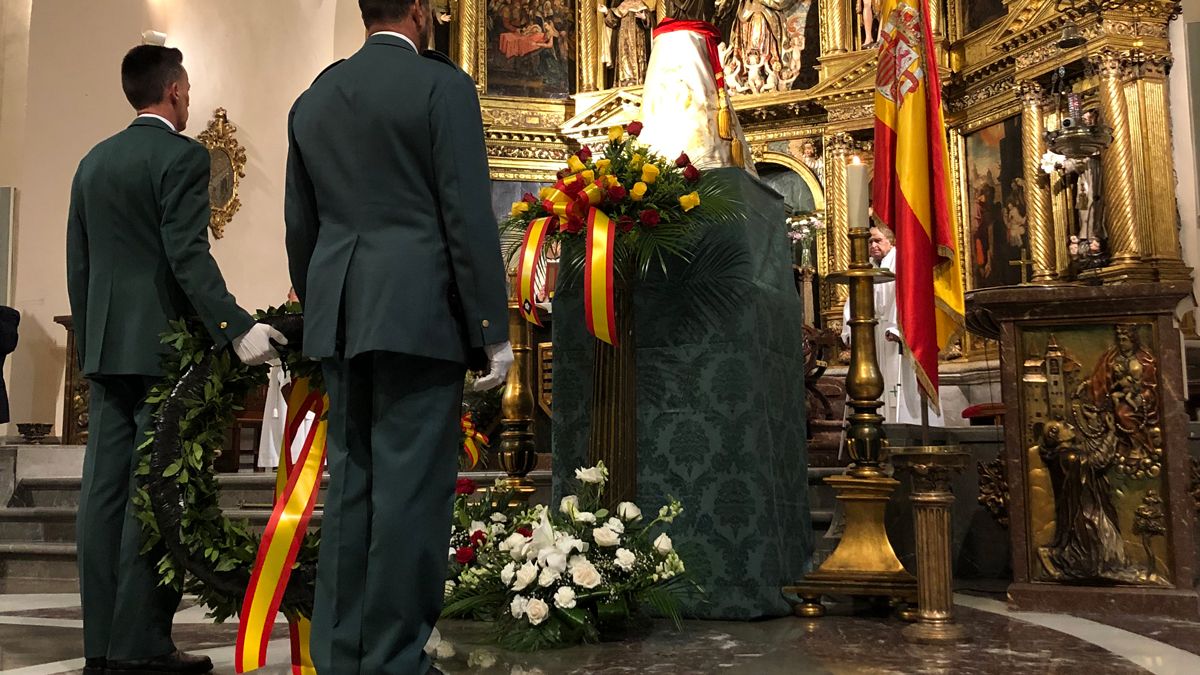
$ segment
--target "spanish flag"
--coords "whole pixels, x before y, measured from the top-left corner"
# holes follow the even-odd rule
[[[949,165],[940,83],[927,0],[882,0],[879,14],[883,27],[880,33],[876,97],[875,158],[873,205],[876,216],[893,230],[897,240],[896,287],[899,325],[919,382],[935,410],[940,410],[938,396],[938,356],[963,326],[964,303],[962,285],[958,267],[957,227],[950,205]]]

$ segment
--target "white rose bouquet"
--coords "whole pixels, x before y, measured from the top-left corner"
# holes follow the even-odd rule
[[[676,593],[683,590],[685,566],[662,527],[682,511],[682,506],[672,499],[653,521],[646,521],[637,505],[623,501],[612,513],[601,504],[609,471],[600,464],[575,472],[580,485],[579,494],[566,497],[554,509],[541,506],[503,517],[511,525],[504,536],[490,536],[473,550],[477,566],[461,566],[448,583],[445,616],[495,620],[499,645],[509,649],[528,651],[597,641],[605,634],[616,633],[645,618],[644,608],[650,607],[679,624]],[[489,514],[463,509],[465,528],[456,527],[455,537],[468,542],[481,537],[461,532],[493,520]],[[471,554],[452,549],[450,556],[467,557]],[[485,498],[484,503],[495,504],[497,500]]]

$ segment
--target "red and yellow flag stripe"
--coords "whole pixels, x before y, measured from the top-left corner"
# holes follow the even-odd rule
[[[615,323],[614,280],[613,255],[616,236],[616,229],[610,218],[598,209],[591,209],[588,218],[588,232],[584,265],[584,288],[585,316],[588,329],[596,338],[614,346],[618,345]]]
[[[311,389],[308,380],[300,379],[294,383],[288,402],[288,411],[276,489],[276,503],[262,538],[239,618],[239,627],[235,653],[235,671],[241,673],[261,668],[266,662],[267,647],[278,610],[317,499],[325,459],[327,422],[322,418],[329,401],[323,393]],[[308,653],[308,621],[302,617],[289,617],[292,631],[293,673],[316,675]],[[313,413],[318,421],[309,428],[299,459],[292,465],[290,449],[297,432],[309,412]]]
[[[934,408],[938,408],[938,356],[962,329],[964,310],[962,282],[958,266],[957,224],[950,206],[949,162],[936,50],[930,22],[929,0],[882,0],[879,14],[881,18],[876,95],[875,160],[872,207],[880,220],[894,231],[897,245],[896,282],[898,317],[903,340],[911,354],[918,381]]]
[[[517,276],[518,300],[522,316],[531,323],[542,326],[535,302],[535,285],[537,273],[540,264],[546,236],[555,218],[545,217],[533,220],[529,225],[525,234],[517,264]]]

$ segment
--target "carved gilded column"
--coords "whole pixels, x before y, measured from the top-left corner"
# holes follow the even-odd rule
[[[458,50],[457,54],[460,67],[473,78],[479,91],[486,92],[486,49],[481,49],[481,45],[486,44],[482,37],[486,35],[486,0],[459,0],[458,5],[459,12],[458,23]]]
[[[579,0],[578,5],[579,36],[578,62],[577,67],[579,92],[589,92],[602,88],[599,60],[600,53],[599,44],[599,18],[596,0]]]
[[[853,145],[853,140],[848,134],[840,133],[824,139],[825,158],[827,221],[827,230],[830,253],[830,269],[837,272],[849,269],[850,262],[849,229],[847,207],[846,165]],[[836,323],[840,325],[843,306],[848,296],[848,287],[843,284],[835,284],[831,296],[832,302],[827,314],[836,317]]]
[[[1123,84],[1123,64],[1118,54],[1108,51],[1092,57],[1099,73],[1099,94],[1103,108],[1104,122],[1111,126],[1113,138],[1111,145],[1101,154],[1104,190],[1102,196],[1112,262],[1101,274],[1106,278],[1116,280],[1141,277],[1144,248],[1138,221],[1132,147],[1129,112]]]
[[[1055,238],[1052,209],[1047,178],[1041,170],[1040,161],[1046,150],[1042,87],[1033,81],[1020,84],[1020,93],[1022,104],[1022,145],[1024,161],[1024,173],[1030,252],[1032,263],[1032,283],[1043,283],[1055,281],[1058,275],[1056,248],[1062,245]]]
[[[821,54],[825,56],[845,53],[853,49],[854,35],[854,26],[853,3],[845,0],[820,0]]]
[[[1125,86],[1125,92],[1129,107],[1131,126],[1139,131],[1133,135],[1135,179],[1141,179],[1142,184],[1137,186],[1140,204],[1144,205],[1141,215],[1145,256],[1162,281],[1190,280],[1190,271],[1181,258],[1178,228],[1178,214],[1174,188],[1175,180],[1167,72],[1172,64],[1168,54],[1149,54],[1136,50],[1131,56],[1132,65]]]

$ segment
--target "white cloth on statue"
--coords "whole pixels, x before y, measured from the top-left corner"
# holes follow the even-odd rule
[[[909,355],[903,349],[901,343],[886,341],[887,334],[902,336],[898,321],[896,286],[894,281],[873,286],[877,324],[875,330],[877,356],[884,384],[883,400],[884,406],[881,411],[887,423],[902,424],[921,424],[921,400],[919,387]],[[850,340],[850,308],[848,299],[843,310],[842,340],[848,345]],[[893,247],[884,257],[879,266],[895,273],[897,248]],[[944,418],[931,407],[929,413],[930,426],[944,426]]]
[[[664,157],[672,160],[685,151],[694,165],[701,169],[735,166],[729,140],[720,138],[718,126],[718,112],[720,105],[715,77],[708,53],[706,40],[696,33],[682,30],[662,34],[654,38],[647,68],[641,106],[641,121],[644,127],[639,140]],[[733,128],[733,137],[741,141],[747,171],[757,176],[742,129],[726,96]]]
[[[277,468],[280,461],[280,453],[286,432],[287,404],[282,388],[291,381],[281,366],[272,366],[269,375],[268,389],[264,407],[262,431],[258,456],[258,466],[264,468]],[[312,424],[315,420],[315,415],[310,411],[300,424],[290,449],[291,458],[293,462],[297,461]]]

